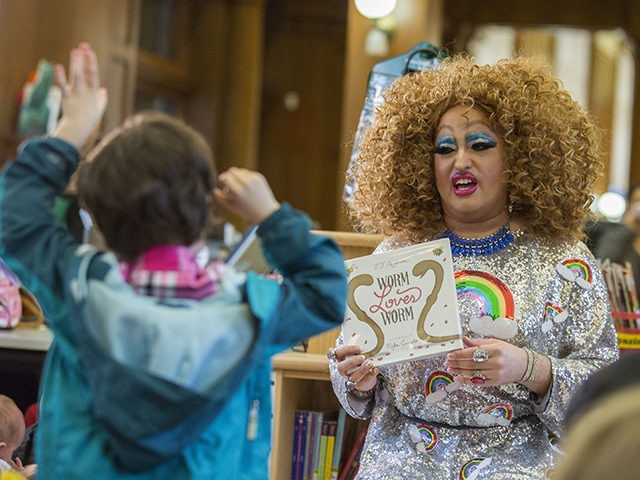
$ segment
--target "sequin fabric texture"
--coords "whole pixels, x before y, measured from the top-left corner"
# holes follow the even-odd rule
[[[346,396],[346,379],[338,374],[335,361],[330,362],[332,385],[338,398],[349,414],[357,418],[371,418],[357,480],[427,478],[437,480],[481,479],[504,480],[549,478],[559,451],[557,444],[562,431],[563,412],[576,386],[591,373],[619,357],[606,288],[597,262],[582,242],[553,242],[525,235],[519,237],[507,248],[486,256],[454,256],[458,301],[463,334],[473,337],[498,338],[546,355],[551,359],[552,385],[545,399],[533,399],[525,386],[514,383],[496,387],[468,386],[455,382],[444,366],[444,355],[380,368],[383,379],[369,404],[359,404]],[[376,249],[380,252],[403,246],[387,240]],[[336,342],[339,346],[343,341],[341,335]]]

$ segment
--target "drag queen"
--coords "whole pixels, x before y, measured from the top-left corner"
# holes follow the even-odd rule
[[[444,237],[451,241],[464,348],[445,355],[378,368],[354,345],[345,345],[341,335],[329,355],[333,389],[350,416],[371,419],[358,475],[359,480],[432,478],[438,480],[477,479],[545,479],[553,471],[564,411],[574,389],[593,372],[619,357],[607,292],[598,264],[581,240],[592,197],[592,186],[602,167],[600,159],[600,132],[593,121],[559,84],[546,64],[526,58],[499,61],[496,65],[477,66],[468,57],[460,56],[446,60],[440,68],[403,77],[390,88],[375,121],[364,139],[353,178],[357,187],[352,206],[354,222],[361,229],[386,235],[377,252]]]

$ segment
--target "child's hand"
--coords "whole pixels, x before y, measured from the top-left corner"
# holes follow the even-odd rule
[[[97,58],[95,53],[88,43],[82,43],[70,52],[69,80],[62,65],[55,65],[55,73],[56,83],[62,91],[62,117],[52,135],[65,140],[72,144],[79,150],[83,147],[100,121],[105,110],[107,102],[107,94],[106,89],[100,87],[100,82]]]
[[[279,209],[280,205],[275,198],[271,189],[263,175],[257,172],[241,168],[232,167],[219,176],[220,187],[214,190],[214,195],[223,207],[253,224],[259,224],[273,213]]]
[[[19,458],[15,457],[14,461],[10,463],[14,463],[11,467],[18,472],[20,472],[25,478],[29,479],[33,479],[37,473],[37,464],[32,464],[24,466]]]

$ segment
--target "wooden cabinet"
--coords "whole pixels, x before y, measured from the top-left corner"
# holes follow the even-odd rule
[[[332,390],[326,353],[329,347],[334,345],[339,329],[335,329],[314,337],[308,340],[307,352],[288,351],[274,357],[273,366],[274,394],[274,407],[270,478],[274,480],[289,479],[291,474],[294,422],[294,412],[299,409],[314,410],[338,409],[339,404]],[[346,259],[370,254],[381,240],[382,236],[343,232],[321,231],[319,233],[332,237],[341,248]],[[349,439],[345,438],[345,445],[349,445]]]

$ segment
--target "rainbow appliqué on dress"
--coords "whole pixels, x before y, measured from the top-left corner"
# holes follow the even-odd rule
[[[469,327],[473,332],[484,336],[505,339],[513,338],[518,330],[517,324],[514,320],[515,312],[513,295],[505,283],[496,277],[486,272],[471,270],[461,270],[454,273],[458,300],[469,299],[477,306],[476,314],[469,320]]]
[[[438,440],[436,432],[434,428],[426,424],[418,424],[417,428],[420,434],[420,436],[424,445],[423,449],[426,451],[432,450],[437,444]]]
[[[426,398],[424,403],[431,404],[436,403],[445,399],[449,393],[452,393],[460,388],[460,384],[454,381],[452,375],[445,371],[438,370],[431,373],[427,378],[424,385]]]
[[[591,268],[584,260],[578,259],[570,259],[556,265],[556,270],[561,277],[568,281],[577,283],[576,284],[580,287],[586,290],[592,289],[592,282],[593,276]]]
[[[545,334],[552,329],[554,325],[562,322],[566,320],[568,316],[568,313],[558,306],[553,304],[549,302],[546,302],[545,306],[543,319],[542,324],[542,330]]]
[[[487,467],[491,462],[491,456],[486,458],[475,458],[471,460],[464,464],[460,471],[459,480],[475,480],[478,476],[481,470]]]
[[[486,408],[482,413],[478,414],[476,418],[478,422],[484,425],[493,425],[508,426],[510,423],[513,416],[513,409],[511,405],[506,403],[498,403]]]

